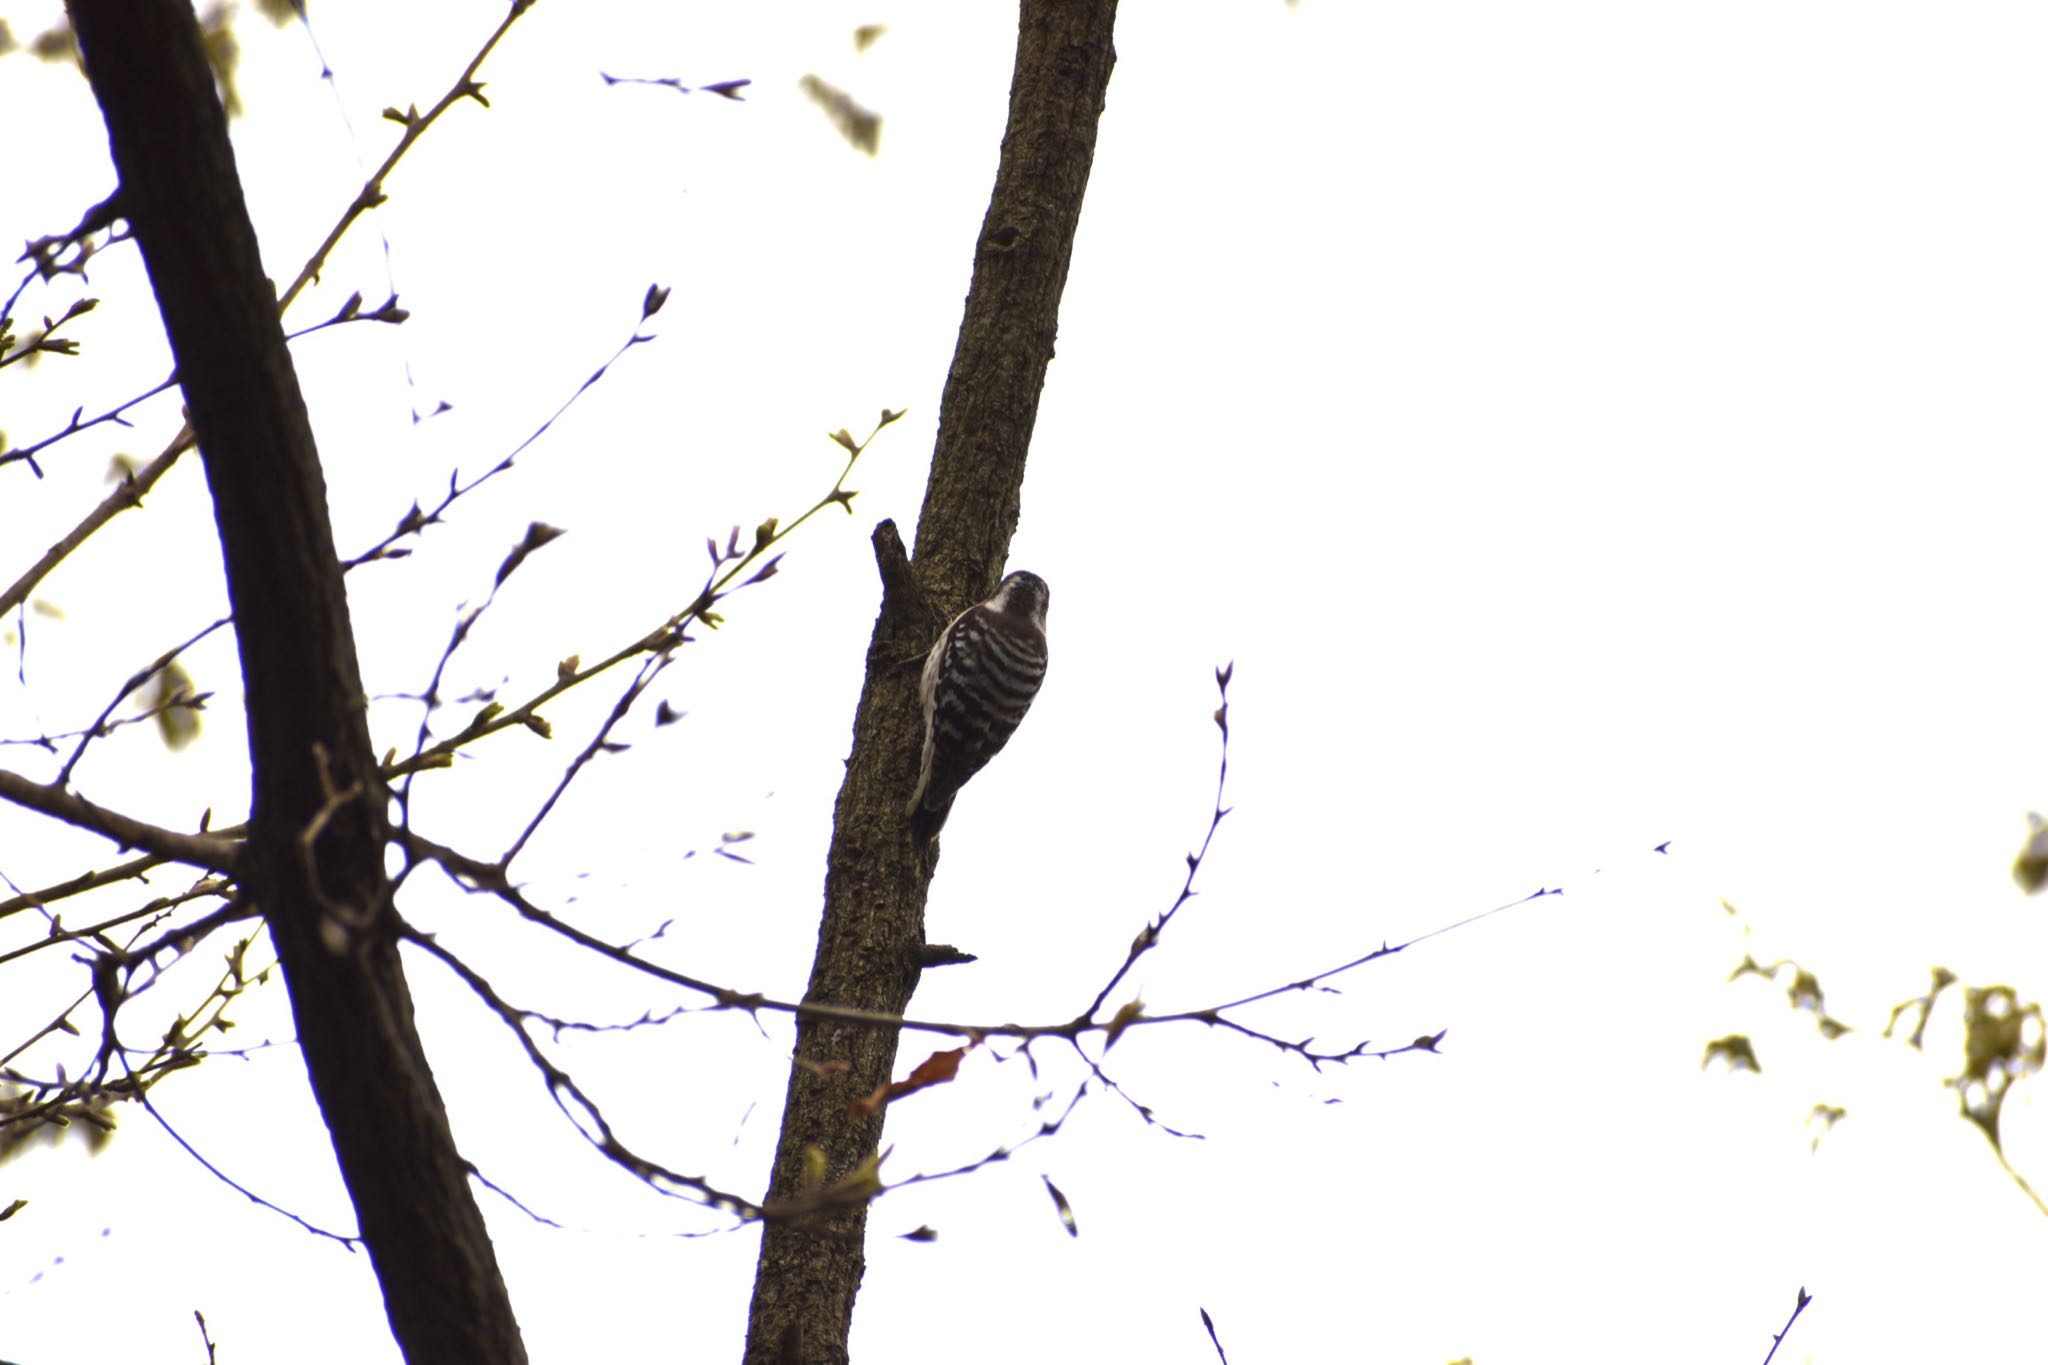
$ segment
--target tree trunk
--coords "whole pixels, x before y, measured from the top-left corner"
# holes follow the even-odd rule
[[[838,799],[818,949],[806,999],[901,1015],[919,979],[924,907],[933,866],[914,850],[903,808],[914,782],[921,742],[915,664],[951,613],[988,594],[1001,576],[1018,517],[1024,469],[1111,70],[1115,0],[1023,0],[1008,122],[991,203],[980,234],[962,328],[941,406],[937,447],[918,530],[914,573],[891,523],[875,534],[885,594],[868,653],[847,773]],[[844,1179],[877,1152],[883,1118],[850,1114],[849,1102],[889,1081],[897,1048],[897,1029],[804,1019],[799,1025],[749,1324],[747,1365],[844,1365],[848,1326],[864,1267],[865,1200],[859,1197],[793,1216],[788,1211],[816,1202],[817,1182],[804,1174],[822,1154],[826,1185]]]
[[[242,890],[263,910],[290,995],[302,1052],[401,1348],[412,1365],[524,1362],[525,1353],[498,1266],[418,1036],[398,954],[385,860],[387,795],[377,770],[318,455],[237,176],[225,120],[187,0],[71,0],[69,9],[110,135],[123,215],[130,221],[161,308],[212,496],[243,668],[253,778],[252,818],[242,866]]]

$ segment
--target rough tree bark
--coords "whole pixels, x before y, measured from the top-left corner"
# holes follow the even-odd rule
[[[933,867],[913,849],[903,807],[915,780],[920,743],[915,664],[946,617],[992,590],[1003,570],[1018,517],[1025,464],[1114,57],[1115,0],[1023,0],[1007,127],[991,202],[976,247],[970,293],[940,412],[938,441],[919,524],[915,567],[907,564],[895,527],[884,521],[875,537],[885,596],[871,641],[847,772],[837,803],[819,943],[806,999],[901,1015],[919,979],[926,895]],[[857,1197],[826,1211],[771,1218],[764,1229],[745,1358],[749,1365],[844,1365],[851,1311],[864,1269],[865,1202]],[[826,1020],[801,1020],[769,1198],[770,1211],[806,1208],[806,1150],[823,1153],[827,1183],[842,1179],[877,1152],[883,1118],[850,1115],[848,1104],[891,1079],[899,1031]]]
[[[253,779],[251,829],[238,866],[240,889],[262,909],[284,971],[303,1055],[401,1348],[412,1365],[515,1364],[526,1359],[513,1311],[418,1036],[398,953],[385,862],[387,796],[372,752],[340,565],[334,548],[317,451],[241,190],[223,114],[188,0],[70,0],[69,9],[110,135],[121,200],[156,292],[213,499],[244,676]]]

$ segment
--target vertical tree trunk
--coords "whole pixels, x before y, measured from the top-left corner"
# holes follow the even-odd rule
[[[837,803],[819,944],[806,999],[901,1014],[918,980],[925,900],[932,868],[913,848],[903,806],[913,784],[921,742],[914,660],[933,642],[941,619],[991,590],[1001,575],[1018,518],[1025,464],[1112,65],[1115,0],[1023,0],[1008,122],[992,199],[976,247],[972,283],[940,414],[938,442],[918,531],[915,582],[892,525],[878,527],[876,543],[886,591],[870,647],[846,777]],[[848,1326],[864,1267],[865,1203],[856,1201],[828,1212],[771,1221],[765,1228],[749,1325],[747,1365],[844,1365]],[[823,1155],[827,1182],[841,1179],[878,1151],[882,1117],[850,1115],[848,1103],[889,1080],[899,1040],[895,1029],[801,1020],[769,1200],[793,1200],[804,1192],[807,1149]]]
[[[339,561],[334,548],[317,452],[237,176],[224,118],[188,0],[71,0],[69,9],[110,135],[121,196],[160,305],[213,499],[243,669],[253,774],[252,814],[241,887],[263,911],[283,967],[304,1058],[401,1346],[412,1365],[524,1362],[524,1349],[495,1257],[417,1034],[397,951],[385,866],[387,796],[372,752]]]

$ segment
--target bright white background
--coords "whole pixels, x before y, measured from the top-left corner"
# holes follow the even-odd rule
[[[858,1361],[1211,1360],[1196,1307],[1211,1311],[1235,1360],[1759,1361],[1802,1284],[1818,1295],[1779,1360],[1870,1361],[2038,1351],[2033,1299],[2048,1229],[1939,1086],[1957,1064],[1952,1009],[1918,1056],[1876,1034],[1937,961],[1978,983],[2014,979],[2048,944],[2006,873],[2028,805],[2048,801],[2039,541],[2048,296],[2041,13],[2031,5],[1130,3],[1013,552],[1053,584],[1053,673],[1020,739],[961,801],[930,907],[931,935],[982,955],[925,982],[920,1016],[1049,1022],[1078,1010],[1173,891],[1210,808],[1214,665],[1234,658],[1231,815],[1192,906],[1134,982],[1154,1011],[1232,999],[1551,886],[1546,896],[1253,1019],[1338,1046],[1449,1029],[1442,1052],[1322,1074],[1220,1035],[1140,1030],[1110,1058],[1134,1096],[1204,1142],[1176,1141],[1094,1094],[1061,1136],[969,1178],[892,1194],[877,1205],[852,1348]],[[687,717],[588,772],[519,866],[538,897],[621,941],[675,921],[657,955],[688,973],[793,998],[807,975],[830,812],[878,592],[866,537],[882,515],[911,528],[1005,109],[1012,14],[906,0],[890,7],[539,5],[484,69],[493,108],[459,107],[406,162],[293,322],[397,288],[411,322],[322,333],[296,348],[346,553],[516,445],[629,333],[648,282],[676,291],[643,345],[410,559],[350,578],[368,686],[417,693],[453,621],[532,518],[569,530],[515,576],[451,678],[523,699],[566,654],[608,654],[695,595],[705,535],[797,512],[830,486],[840,455],[822,434],[908,408],[855,474],[855,516],[821,518],[657,689]],[[198,1307],[229,1362],[395,1359],[367,1262],[240,1200],[132,1112],[106,1155],[42,1151],[0,1170],[0,1199],[32,1202],[0,1231],[0,1353],[15,1361],[199,1362]],[[535,1361],[736,1358],[757,1240],[634,1188],[574,1138],[490,1017],[423,959],[413,989],[466,1154],[566,1232],[483,1197]],[[469,3],[316,11],[346,121],[302,32],[243,19],[241,168],[273,275],[288,279],[398,132],[377,110],[436,99],[502,11]],[[24,671],[0,689],[0,738],[84,725],[129,672],[223,608],[200,469],[194,459],[43,586]],[[760,1188],[787,1069],[787,1028],[713,1015],[562,1049],[634,1147],[733,1188]],[[353,1228],[292,1048],[181,1075],[156,1093],[170,1121],[236,1178],[326,1227]],[[95,109],[74,70],[0,62],[8,241],[60,230],[112,186]],[[160,380],[168,363],[131,247],[94,266],[83,357],[0,376],[0,428],[21,443]],[[242,743],[226,640],[190,663],[216,700],[201,744],[171,756],[141,727],[101,745],[77,775],[86,794],[168,825],[240,818]],[[417,789],[420,827],[481,856],[501,850],[615,695],[606,684],[550,710],[556,741],[507,734]],[[588,964],[421,879],[407,908],[523,1004],[610,1021],[685,1001]],[[110,453],[154,454],[178,424],[168,396],[115,432],[0,471],[0,538],[9,579],[101,496]],[[970,1160],[1033,1130],[1031,1078],[981,1056],[891,1117],[892,1178]],[[28,887],[110,859],[104,842],[0,812],[0,872]],[[1855,1034],[1825,1045],[1769,985],[1724,983],[1744,951],[1805,961]],[[51,954],[0,976],[6,1042],[43,1022],[85,984]],[[796,88],[815,71],[886,115],[878,160],[852,153]],[[598,73],[755,81],[744,104],[600,82]],[[2014,1164],[2040,1179],[2048,1153],[2023,1092],[2006,1112]],[[1763,1076],[1700,1070],[1707,1039],[1754,1032]],[[240,1044],[290,1037],[277,990],[238,1009]],[[379,701],[378,744],[410,745],[418,709]],[[211,945],[147,1002],[212,981]],[[64,910],[70,925],[140,903],[127,889]],[[1054,1218],[1041,1170],[1073,1200],[1077,1241]],[[1810,1153],[1814,1102],[1850,1116]],[[752,867],[707,852],[741,828]],[[70,281],[20,311],[60,312]],[[856,56],[853,27],[891,26]]]

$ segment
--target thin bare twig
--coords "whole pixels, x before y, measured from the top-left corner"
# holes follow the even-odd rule
[[[402,125],[404,133],[381,165],[374,171],[279,300],[279,312],[286,312],[303,290],[318,279],[327,258],[358,217],[386,201],[382,183],[421,136],[456,102],[471,97],[486,108],[490,102],[482,95],[483,85],[474,78],[484,61],[517,20],[530,8],[534,0],[512,0],[504,19],[493,30],[446,93],[422,116],[415,106],[402,113],[393,108],[385,110],[385,117]]]
[[[611,747],[610,735],[651,683],[671,662],[673,655],[665,653],[645,660],[587,745],[572,760],[557,783],[528,822],[498,861],[498,866],[508,869],[559,802],[571,783],[596,755]]]
[[[0,466],[15,462],[28,462],[34,468],[36,454],[66,439],[97,426],[111,422],[125,427],[132,426],[122,415],[128,410],[176,386],[177,378],[174,373],[145,392],[133,396],[89,419],[82,420],[82,409],[76,410],[63,428],[42,439],[28,445],[0,451]]]
[[[1382,1050],[1354,1049],[1342,1054],[1326,1054],[1213,1016],[1244,1003],[1302,989],[1443,932],[1439,929],[1402,945],[1382,949],[1317,976],[1275,987],[1231,1004],[1169,1014],[1098,1022],[1079,1017],[1058,1023],[1039,1025],[929,1020],[816,1001],[788,1001],[728,987],[670,969],[592,935],[530,901],[498,865],[464,855],[412,831],[400,837],[413,858],[435,862],[466,889],[496,896],[527,920],[621,966],[709,998],[718,1008],[787,1014],[797,1017],[966,1038],[1071,1039],[1123,1029],[1192,1022],[1225,1026],[1254,1039],[1297,1054],[1314,1064],[1361,1058],[1376,1058],[1430,1050],[1441,1035],[1427,1035],[1407,1044]]]
[[[1812,1297],[1802,1286],[1798,1291],[1795,1307],[1785,1325],[1773,1338],[1772,1347],[1764,1359],[1763,1365],[1769,1365],[1785,1337],[1789,1335],[1793,1325],[1805,1308],[1812,1301]]]
[[[45,909],[49,904],[129,879],[144,877],[147,872],[177,860],[150,854],[107,868],[84,873],[40,889],[19,894],[0,903],[0,918],[31,909]],[[220,831],[218,837],[231,837],[241,830]]]
[[[155,898],[143,906],[106,920],[76,929],[64,930],[53,915],[50,936],[0,954],[0,965],[62,943],[94,938],[107,931],[138,920],[161,915],[189,901],[227,895],[228,884],[224,879],[210,876],[203,879],[189,891],[176,896]]]
[[[645,85],[669,88],[683,94],[701,91],[718,95],[736,101],[744,99],[743,90],[753,82],[746,78],[711,83],[699,86],[684,85],[677,77],[663,77],[659,78],[615,76],[601,71],[600,78],[609,86],[632,85]]]
[[[59,788],[66,786],[92,740],[110,732],[109,719],[116,708],[186,651],[229,624],[233,618],[224,617],[216,620],[181,643],[165,651],[151,663],[130,676],[90,726],[82,731],[78,743],[63,765],[52,785]]]
[[[714,606],[737,589],[772,578],[781,556],[775,549],[799,527],[830,505],[849,507],[856,492],[844,486],[859,457],[881,429],[899,418],[902,413],[885,411],[867,441],[855,443],[842,432],[835,436],[850,454],[831,490],[787,526],[772,518],[760,526],[752,549],[740,551],[736,530],[726,558],[713,546],[714,572],[691,606],[596,664],[558,672],[555,681],[516,708],[485,709],[461,731],[402,761],[383,766],[387,781],[448,763],[457,751],[483,737],[517,724],[546,733],[541,707],[572,688],[632,658],[681,643],[690,620],[718,621]],[[169,838],[150,842],[129,838],[130,846],[149,849],[151,854],[0,901],[0,918],[27,908],[36,908],[145,873],[168,861],[192,861],[173,849],[194,847],[177,841],[199,838],[217,855],[227,841],[241,838],[247,827],[237,826],[194,837],[159,830]],[[114,709],[169,661],[230,621],[222,617],[130,677],[85,736],[103,732]],[[21,793],[81,811],[92,808],[80,798],[8,773],[0,777],[0,798],[13,799],[10,784]],[[139,834],[154,828],[137,824],[129,832]],[[83,741],[65,771],[83,755]],[[661,305],[651,298],[646,317]]]
[[[515,0],[449,89],[424,116],[413,107],[403,113],[389,108],[385,116],[405,126],[400,140],[350,202],[277,303],[281,315],[318,276],[327,259],[357,217],[386,200],[381,186],[404,156],[446,110],[465,97],[489,107],[475,76],[485,59],[534,0]],[[91,233],[111,226],[120,216],[118,191],[86,212],[78,226],[65,236],[31,244],[24,256],[34,256],[41,278],[72,269],[82,272],[84,258],[92,253],[84,244]],[[0,598],[0,611],[11,609],[42,577],[117,512],[135,504],[133,500],[110,508],[106,501],[53,547],[51,552]],[[0,465],[22,459],[41,477],[33,455],[56,441],[106,421],[123,422],[122,412],[175,384],[175,372],[158,386],[83,424],[77,411],[66,429],[32,446],[0,453]],[[405,319],[394,297],[373,314],[358,314],[360,296],[355,296],[334,318],[303,331],[310,332],[345,321],[362,320],[396,322]],[[172,441],[150,483],[192,442],[189,426]],[[74,266],[56,266],[50,248],[79,243],[82,254]],[[22,290],[18,288],[4,311],[9,315]],[[111,240],[123,240],[129,235],[118,233]]]
[[[1557,888],[1541,888],[1524,897],[1501,904],[1429,931],[1397,944],[1383,944],[1380,948],[1323,971],[1201,1010],[1149,1017],[1136,1022],[1150,1023],[1191,1020],[1208,1023],[1218,1022],[1210,1016],[1285,994],[1309,990],[1334,977],[1404,951],[1425,941],[1467,926],[1534,900],[1563,893]]]
[[[105,497],[79,524],[53,544],[45,554],[0,595],[0,614],[10,611],[26,599],[40,581],[102,526],[119,513],[141,505],[141,499],[195,442],[187,425],[164,451]]]
[[[768,1219],[795,1219],[807,1217],[848,1204],[872,1199],[889,1190],[959,1178],[1007,1160],[1026,1147],[1057,1134],[1078,1107],[1087,1090],[1085,1081],[1056,1117],[1041,1119],[1037,1128],[1025,1138],[1013,1144],[998,1146],[982,1157],[951,1168],[914,1174],[886,1184],[880,1178],[880,1163],[887,1153],[832,1184],[764,1205],[762,1216]]]
[[[69,1016],[94,996],[89,988],[77,997],[48,1023],[44,1025],[5,1055],[0,1055],[0,1069],[5,1067],[42,1039],[54,1033],[61,1032],[76,1036],[78,1029],[69,1022]]]
[[[655,338],[642,332],[639,327],[654,316],[667,300],[670,290],[653,284],[643,294],[640,316],[627,340],[577,386],[571,394],[507,454],[480,475],[464,484],[452,470],[447,493],[431,511],[424,511],[416,501],[401,519],[394,530],[367,550],[343,562],[344,572],[379,559],[403,557],[391,549],[396,543],[442,521],[443,516],[454,503],[514,466],[517,459],[543,435],[630,350]]]
[[[98,506],[59,540],[0,596],[0,614],[13,609],[54,568],[116,514],[141,505],[141,499],[184,452],[196,444],[189,424],[182,426],[165,450],[147,465],[124,479]],[[130,426],[124,415],[131,408],[176,386],[176,371],[165,380],[90,419],[80,420],[83,411],[75,412],[65,428],[31,445],[0,451],[0,466],[19,459],[34,464],[34,455],[64,439],[106,422]],[[353,296],[334,317],[287,335],[291,341],[341,324],[363,321],[395,323],[404,321],[407,315],[392,298],[374,312],[360,312],[361,294]]]
[[[826,507],[838,505],[849,510],[857,491],[844,487],[857,461],[881,429],[899,419],[903,413],[885,410],[868,439],[857,443],[842,430],[832,438],[848,451],[848,459],[832,489],[787,525],[772,517],[756,528],[753,546],[742,551],[737,527],[723,549],[713,540],[706,542],[713,563],[712,572],[696,599],[657,628],[592,665],[557,669],[556,679],[524,702],[509,709],[494,704],[485,708],[462,730],[387,768],[386,777],[401,777],[421,769],[446,766],[457,750],[483,737],[517,726],[545,734],[550,732],[539,710],[564,692],[643,654],[668,650],[687,642],[685,632],[694,621],[715,627],[723,620],[713,608],[732,593],[775,576],[783,553],[775,548]]]
[[[83,738],[94,735],[104,736],[122,728],[143,724],[180,711],[200,711],[212,697],[211,693],[191,694],[180,692],[150,705],[144,710],[125,717],[106,719],[99,723],[97,730],[78,730],[31,737],[0,739],[0,747],[32,747],[55,753],[58,741]]]
[[[1173,904],[1156,920],[1149,923],[1133,941],[1124,960],[1080,1017],[1091,1020],[1100,1011],[1111,993],[1130,971],[1141,956],[1152,949],[1179,910],[1196,895],[1194,881],[1222,821],[1229,812],[1222,802],[1228,773],[1228,686],[1234,670],[1234,663],[1215,670],[1220,702],[1213,717],[1221,735],[1218,777],[1212,816],[1200,849],[1186,856],[1187,869],[1183,886]]]
[[[148,1113],[178,1145],[204,1169],[222,1183],[257,1205],[285,1217],[305,1230],[319,1237],[335,1241],[352,1251],[360,1249],[360,1236],[343,1235],[324,1228],[254,1192],[228,1175],[199,1152],[160,1112],[145,1094],[138,1094],[137,1098]]]
[[[560,1230],[566,1226],[537,1212],[509,1191],[486,1176],[473,1162],[464,1162],[470,1176],[486,1189],[497,1195],[537,1224]]]
[[[61,274],[84,275],[85,264],[96,252],[89,239],[97,233],[111,229],[120,217],[118,190],[87,209],[74,227],[63,233],[50,235],[28,242],[17,261],[30,261],[33,265],[0,309],[0,331],[13,318],[15,307],[30,284],[38,280],[48,281]],[[110,232],[109,244],[126,239],[129,234]],[[78,254],[70,260],[62,259],[66,250],[77,247]]]
[[[720,1190],[702,1178],[678,1173],[634,1153],[621,1142],[599,1108],[570,1075],[545,1055],[523,1026],[528,1013],[507,1003],[476,971],[429,936],[407,929],[404,938],[448,967],[505,1024],[545,1082],[552,1100],[576,1129],[600,1153],[662,1194],[685,1198],[715,1210],[747,1219],[760,1217],[761,1207],[741,1197]]]
[[[1064,1040],[1072,1046],[1075,1053],[1088,1068],[1095,1079],[1132,1109],[1145,1124],[1156,1127],[1174,1138],[1199,1141],[1205,1139],[1205,1135],[1176,1128],[1159,1119],[1151,1107],[1140,1102],[1107,1074],[1098,1060],[1089,1056],[1081,1046],[1078,1038]]]

